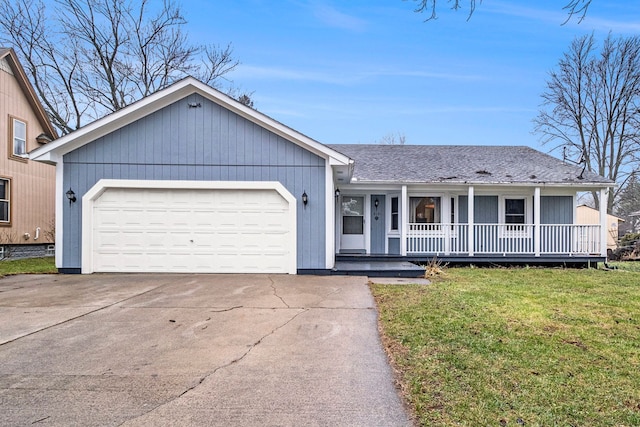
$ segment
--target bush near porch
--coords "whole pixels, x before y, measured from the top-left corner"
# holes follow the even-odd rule
[[[426,286],[371,285],[378,306],[383,339],[398,375],[403,393],[414,409],[419,425],[470,425],[519,426],[553,425],[580,426],[640,425],[640,272],[633,263],[617,264],[618,270],[506,269],[448,269],[443,277]]]

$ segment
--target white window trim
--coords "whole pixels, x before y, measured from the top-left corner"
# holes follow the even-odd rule
[[[506,227],[500,227],[499,236],[501,238],[527,238],[531,237],[531,232],[533,221],[533,204],[531,199],[532,195],[512,194],[514,195],[507,194],[499,196],[498,219],[499,224],[504,226],[512,224],[506,224],[506,218],[505,205],[507,199],[511,200],[513,199],[524,200],[524,209],[525,217],[523,226],[524,230],[507,230]],[[517,226],[520,224],[513,224]]]
[[[388,201],[387,216],[388,220],[387,225],[387,235],[390,237],[398,237],[400,236],[402,224],[401,221],[402,218],[401,213],[402,208],[401,195],[393,193],[387,195]],[[398,219],[398,228],[394,230],[390,227],[392,227],[392,199],[397,197],[398,201],[398,213],[397,211]]]
[[[27,122],[16,117],[11,116],[11,123],[10,130],[11,134],[10,141],[11,156],[22,159],[28,159],[27,138]],[[24,153],[16,153],[15,150],[16,133],[15,130],[16,122],[22,123],[25,128],[25,133],[23,143],[24,141]]]

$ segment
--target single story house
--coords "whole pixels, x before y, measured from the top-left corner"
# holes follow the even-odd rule
[[[31,152],[31,159],[56,165],[56,266],[66,273],[127,272],[329,273],[335,270],[338,256],[365,257],[376,255],[406,259],[427,259],[434,256],[470,259],[515,257],[602,260],[606,253],[606,211],[599,225],[576,224],[576,191],[599,191],[604,201],[613,182],[526,147],[505,147],[377,145],[324,145],[190,77]]]

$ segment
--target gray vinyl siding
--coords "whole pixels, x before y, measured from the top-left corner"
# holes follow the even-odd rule
[[[94,141],[64,156],[64,189],[72,188],[79,200],[73,204],[64,203],[64,235],[63,268],[81,268],[81,226],[82,196],[101,179],[164,180],[226,181],[279,181],[297,200],[297,268],[302,269],[325,269],[326,224],[325,211],[325,163],[324,159],[277,135],[198,95],[193,94],[144,118]],[[304,209],[299,198],[306,191],[309,201]],[[200,103],[202,108],[189,108],[188,103]]]
[[[498,196],[474,196],[474,223],[479,224],[494,224],[498,223]],[[459,196],[459,223],[468,223],[468,196]]]
[[[400,238],[396,237],[390,237],[388,240],[388,254],[395,255],[400,255],[401,251],[400,250],[401,245],[400,244]]]
[[[370,200],[371,211],[370,228],[371,237],[370,238],[370,252],[373,254],[385,254],[386,220],[385,195],[371,195]],[[379,201],[379,205],[377,209],[377,216],[376,213],[376,209],[374,203],[376,199]]]
[[[542,224],[573,224],[573,216],[574,204],[572,196],[542,196],[540,209],[541,221]]]

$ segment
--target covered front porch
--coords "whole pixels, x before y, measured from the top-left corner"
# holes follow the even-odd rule
[[[482,188],[478,192],[474,186],[467,186],[465,191],[402,185],[398,190],[375,191],[352,188],[337,198],[336,220],[337,260],[381,256],[394,257],[406,260],[426,260],[434,257],[455,262],[535,263],[604,261],[607,254],[606,202],[608,195],[606,187],[599,190],[601,204],[599,224],[575,224],[576,193],[556,188],[548,189],[540,186],[516,189]]]

